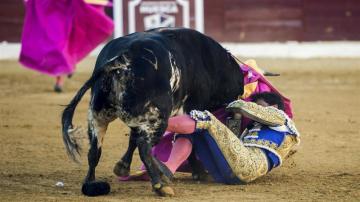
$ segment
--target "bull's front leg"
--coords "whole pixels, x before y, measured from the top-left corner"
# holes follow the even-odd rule
[[[131,129],[128,147],[126,152],[121,159],[121,160],[116,163],[114,168],[113,171],[117,176],[128,176],[130,172],[130,168],[132,160],[133,154],[137,146],[136,139],[138,138],[138,134],[135,129]]]
[[[151,155],[151,151],[152,145],[151,139],[148,134],[143,134],[137,138],[137,145],[139,150],[139,154],[141,159],[144,164],[151,179],[152,186],[155,193],[159,195],[160,196],[173,196],[175,195],[173,189],[168,185],[169,181],[164,179],[168,173],[171,173],[160,161],[156,159]]]
[[[110,187],[109,183],[101,181],[95,181],[95,169],[98,164],[99,160],[101,156],[102,148],[103,141],[105,136],[108,125],[113,119],[102,115],[102,113],[96,113],[92,110],[89,110],[88,119],[88,132],[90,144],[90,148],[88,154],[88,163],[89,167],[87,175],[85,178],[82,188],[82,194],[89,196],[95,196],[108,194],[110,191]]]

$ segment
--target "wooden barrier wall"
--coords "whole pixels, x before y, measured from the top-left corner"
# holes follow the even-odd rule
[[[282,41],[322,41],[345,40],[360,40],[360,0],[224,0],[222,1],[205,1],[205,31],[219,41],[240,42]]]
[[[22,0],[1,0],[0,3],[0,42],[4,41],[13,42],[19,42],[21,38],[21,34],[22,30],[24,14],[25,14],[24,1]]]
[[[234,42],[294,41],[322,41],[345,40],[360,40],[360,0],[204,0],[205,33],[219,41]],[[20,42],[22,26],[25,9],[23,4],[23,0],[0,0],[0,41]]]

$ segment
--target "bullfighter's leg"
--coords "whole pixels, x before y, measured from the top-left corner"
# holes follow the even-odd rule
[[[132,129],[130,135],[129,141],[128,148],[126,152],[123,156],[120,161],[117,162],[113,170],[114,173],[118,176],[128,176],[130,172],[130,167],[132,160],[133,154],[137,146],[136,140],[138,137],[138,133],[134,131],[136,130],[134,129]]]
[[[187,159],[192,170],[192,176],[194,180],[207,180],[208,176],[205,169],[201,163],[196,157],[195,153],[192,147],[192,144],[188,138],[178,138],[173,145],[169,158],[166,164],[174,173],[180,165]],[[168,119],[168,125],[167,130],[175,133],[184,134],[192,134],[195,129],[196,122],[187,115],[179,115]],[[187,136],[190,137],[192,136]]]
[[[139,150],[139,154],[141,159],[145,166],[151,179],[152,186],[155,193],[159,195],[160,196],[171,196],[175,195],[173,190],[168,184],[165,180],[162,180],[161,175],[165,174],[164,170],[165,168],[161,162],[157,160],[152,157],[151,152],[151,141],[143,135],[138,138],[137,139],[137,145]]]
[[[94,196],[108,194],[110,190],[110,186],[107,182],[95,181],[95,169],[98,164],[101,154],[102,149],[101,149],[108,125],[111,120],[106,118],[100,113],[96,113],[89,109],[88,120],[88,132],[90,143],[90,148],[88,154],[88,163],[89,167],[88,172],[83,184],[82,189],[83,194],[90,196]]]

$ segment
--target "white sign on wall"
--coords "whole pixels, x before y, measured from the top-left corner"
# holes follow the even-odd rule
[[[113,1],[115,32],[114,37],[122,36],[133,32],[142,31],[158,27],[179,27],[192,28],[204,33],[204,15],[203,0],[115,0]]]
[[[144,26],[145,30],[147,30],[159,27],[175,27],[175,17],[171,16],[172,15],[167,15],[163,13],[157,13],[155,14],[154,14],[144,17]]]
[[[176,2],[172,1],[146,1],[141,3],[140,4],[140,13],[178,13],[178,8]]]

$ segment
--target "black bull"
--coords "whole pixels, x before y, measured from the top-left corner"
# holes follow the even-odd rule
[[[221,107],[233,100],[243,93],[243,75],[233,56],[219,44],[209,37],[191,29],[179,29],[162,28],[143,32],[135,33],[110,41],[102,50],[97,59],[94,71],[91,77],[81,88],[64,111],[62,117],[62,125],[63,139],[68,153],[75,161],[80,149],[72,135],[75,129],[72,124],[72,119],[76,106],[87,90],[91,87],[91,98],[88,115],[88,134],[90,142],[90,149],[88,155],[89,169],[82,188],[83,193],[87,195],[99,195],[108,193],[110,188],[108,182],[95,182],[95,169],[101,155],[101,148],[108,124],[117,118],[121,119],[131,130],[127,152],[116,165],[114,169],[115,174],[121,176],[128,175],[134,150],[138,147],[141,160],[145,165],[151,179],[152,187],[158,195],[165,196],[174,194],[167,181],[170,176],[165,166],[150,154],[151,147],[158,142],[167,127],[167,121],[170,116],[182,113],[186,113],[193,109],[202,110],[213,110]]]

